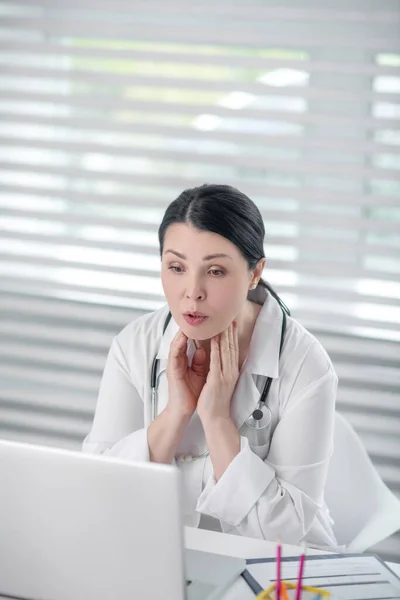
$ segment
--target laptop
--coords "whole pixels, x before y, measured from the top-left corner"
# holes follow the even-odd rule
[[[182,475],[177,467],[150,463],[124,461],[120,459],[10,441],[0,440],[0,595],[26,600],[153,600],[160,597],[170,600],[218,600],[245,568],[245,560],[184,549],[182,510]]]

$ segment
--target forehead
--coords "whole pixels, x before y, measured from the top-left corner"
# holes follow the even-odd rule
[[[164,250],[172,249],[190,255],[196,255],[200,247],[206,249],[209,254],[218,252],[222,252],[236,258],[240,253],[234,244],[222,236],[212,232],[199,230],[185,223],[175,223],[166,230],[164,241]]]

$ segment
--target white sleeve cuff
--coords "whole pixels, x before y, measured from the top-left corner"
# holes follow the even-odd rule
[[[150,462],[150,457],[147,436],[147,428],[142,428],[134,432],[123,438],[113,445],[108,444],[104,442],[91,442],[88,435],[84,440],[82,447],[83,453],[91,453],[120,458],[124,460],[128,460],[146,462]],[[176,466],[176,461],[174,457],[170,463]]]
[[[273,468],[250,450],[248,438],[240,436],[240,451],[232,461],[217,483],[214,476],[210,476],[198,500],[196,510],[202,513],[221,520],[236,528],[248,514],[275,477],[275,472]]]
[[[82,448],[83,452],[100,454],[107,456],[116,457],[127,460],[142,461],[144,462],[149,461],[149,452],[147,440],[147,428],[143,428],[138,430],[137,430],[113,444],[102,442],[91,442],[89,438],[85,438]]]

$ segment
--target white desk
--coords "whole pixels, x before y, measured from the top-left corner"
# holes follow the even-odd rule
[[[226,534],[187,527],[185,527],[185,544],[187,548],[196,550],[205,551],[248,559],[253,558],[264,558],[276,556],[276,543],[233,535]],[[231,588],[224,596],[223,600],[254,600],[254,595],[243,579],[239,578]],[[293,556],[299,555],[301,551],[300,547],[288,545],[282,545],[282,556]],[[390,563],[386,564],[400,577],[400,564]],[[307,554],[311,555],[327,553],[321,551],[308,549]]]
[[[184,535],[185,537],[185,546],[190,549],[210,552],[243,558],[260,558],[275,557],[276,553],[276,543],[239,536],[225,534],[217,532],[185,527]],[[243,579],[239,578],[231,588],[224,596],[223,600],[254,600],[254,595]],[[295,556],[300,554],[301,548],[289,545],[283,545],[282,550],[282,556]],[[387,563],[392,569],[400,578],[400,564]],[[322,554],[323,552],[316,550],[308,549],[307,554]],[[0,600],[7,598],[0,595]]]
[[[210,552],[248,559],[253,558],[264,558],[276,556],[276,544],[272,542],[250,538],[242,536],[232,535],[211,531],[189,527],[185,527],[185,546],[190,549]],[[293,546],[284,544],[282,547],[282,556],[295,556],[300,554],[301,548],[297,546]],[[307,554],[324,554],[327,552],[316,550],[308,549]]]
[[[234,535],[231,535],[199,529],[185,527],[185,546],[190,549],[210,552],[248,559],[253,558],[264,558],[276,556],[276,543]],[[243,579],[239,578],[226,594],[224,595],[223,600],[254,600],[255,597],[249,587]],[[295,556],[300,554],[301,548],[296,546],[286,545],[282,545],[282,556]],[[324,552],[309,549],[306,554],[323,554]]]
[[[258,558],[275,557],[276,553],[276,547],[275,543],[240,536],[224,534],[218,532],[199,529],[189,527],[185,527],[185,545],[187,548],[243,558]],[[231,588],[224,596],[223,600],[254,600],[255,596],[242,578],[239,578]],[[300,554],[301,548],[294,546],[282,545],[282,555],[289,555],[293,556]],[[308,554],[321,554],[321,552],[314,550],[309,550]],[[4,598],[4,596],[0,596],[0,600]]]

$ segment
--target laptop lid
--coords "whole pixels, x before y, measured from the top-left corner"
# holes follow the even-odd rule
[[[181,473],[175,467],[150,463],[133,463],[114,458],[90,455],[60,449],[0,440],[0,594],[32,600],[106,600],[124,598],[155,598],[158,586],[164,598],[184,599],[186,591],[183,563],[183,528],[181,520]]]

